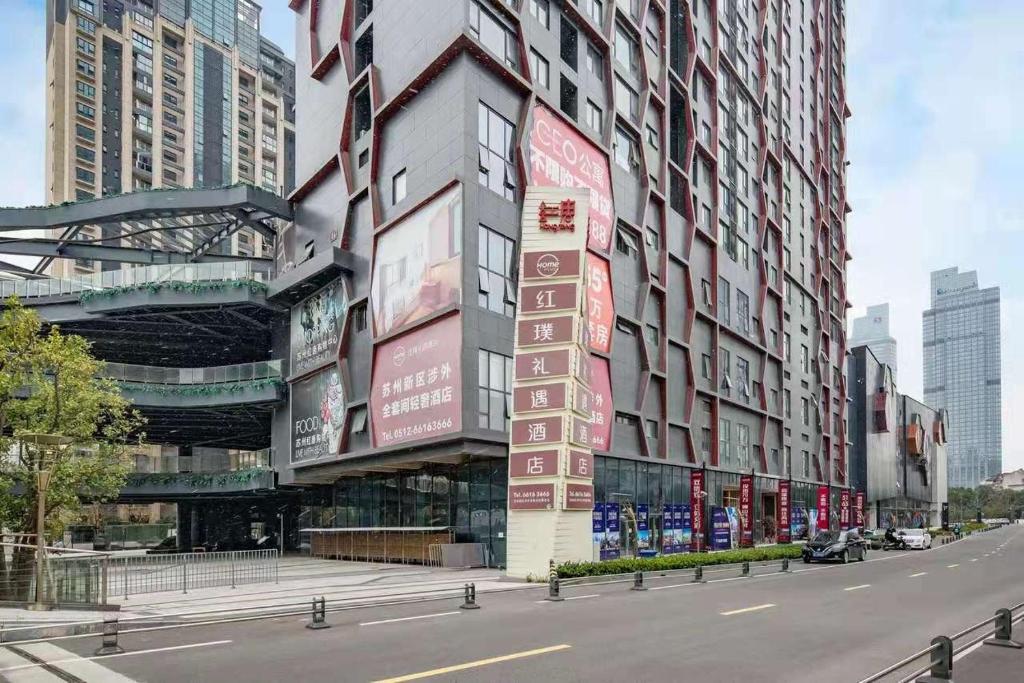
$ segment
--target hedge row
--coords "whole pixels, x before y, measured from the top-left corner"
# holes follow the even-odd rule
[[[597,562],[566,562],[557,567],[559,577],[564,578],[629,573],[640,571],[659,571],[691,568],[710,565],[780,560],[784,558],[795,559],[801,556],[801,545],[775,545],[763,547],[704,553],[689,553],[675,554],[650,558],[627,558]]]

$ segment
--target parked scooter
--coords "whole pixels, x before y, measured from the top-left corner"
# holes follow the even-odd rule
[[[881,546],[883,551],[894,550],[907,550],[909,549],[902,534],[891,533],[886,535]]]

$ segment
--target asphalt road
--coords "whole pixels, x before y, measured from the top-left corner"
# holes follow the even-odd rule
[[[930,550],[905,553],[870,552],[868,562],[845,565],[794,565],[795,573],[739,578],[725,576],[698,586],[681,577],[650,579],[647,592],[630,591],[629,583],[571,588],[564,603],[543,602],[543,590],[479,595],[480,610],[458,610],[458,603],[443,601],[328,614],[329,630],[308,631],[298,617],[122,634],[126,655],[83,661],[98,645],[95,639],[61,641],[62,651],[27,652],[51,663],[48,670],[16,659],[24,656],[0,649],[0,678],[15,683],[114,680],[117,674],[136,681],[414,681],[680,681],[857,681],[926,646],[934,635],[950,634],[992,615],[996,609],[1024,602],[1024,527],[1010,527]],[[963,659],[963,667],[972,677],[955,676],[959,683],[1024,680],[1024,661],[1001,651],[999,662],[986,660],[987,646]],[[71,679],[52,669],[75,669]],[[111,675],[106,678],[89,666],[102,666]]]

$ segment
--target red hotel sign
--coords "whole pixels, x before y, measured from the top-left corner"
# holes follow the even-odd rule
[[[565,492],[564,509],[571,510],[592,510],[594,505],[594,492],[592,484],[586,484],[566,483],[565,488]]]
[[[554,483],[541,483],[539,484],[513,484],[508,486],[508,504],[510,510],[549,510],[554,508]]]
[[[562,442],[563,438],[563,419],[560,415],[555,417],[541,417],[516,420],[512,420],[511,433],[511,445],[538,445]]]
[[[567,349],[536,352],[516,355],[515,359],[514,380],[524,380],[541,379],[568,376],[570,371],[571,350]]]
[[[517,477],[558,476],[559,450],[542,450],[544,451],[510,452],[509,476]]]
[[[862,528],[866,525],[864,514],[865,493],[861,491],[856,492],[854,512],[855,526]]]
[[[556,344],[567,344],[573,341],[574,323],[572,316],[555,317],[521,320],[517,321],[518,347],[525,347]]]
[[[574,250],[554,250],[552,251],[544,251],[524,252],[523,257],[523,264],[521,276],[522,280],[532,280],[554,278],[578,278],[580,274],[581,253]]]
[[[843,530],[849,529],[850,525],[850,493],[849,489],[842,489],[840,493],[840,529]]]
[[[589,452],[570,449],[568,457],[568,475],[572,477],[591,479],[593,478],[593,455]]]
[[[565,381],[525,386],[518,386],[513,389],[513,408],[516,413],[523,413],[553,410],[565,410],[567,403]]]
[[[519,304],[523,313],[537,313],[574,311],[578,305],[577,287],[576,283],[552,283],[554,284],[522,285],[519,300]]]

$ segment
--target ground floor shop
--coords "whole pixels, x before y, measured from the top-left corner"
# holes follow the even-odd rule
[[[869,526],[876,528],[934,528],[942,525],[941,512],[937,506],[927,501],[917,500],[904,497],[876,501],[872,504],[868,519]]]

